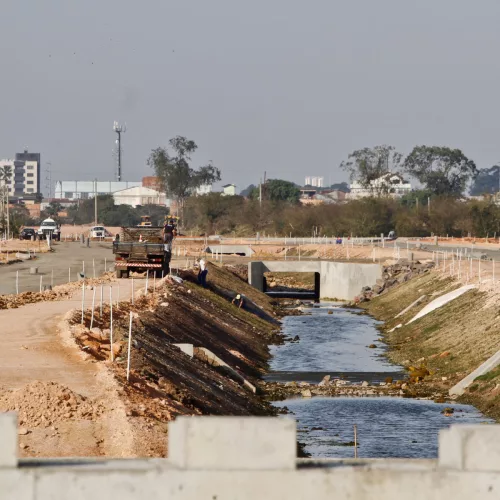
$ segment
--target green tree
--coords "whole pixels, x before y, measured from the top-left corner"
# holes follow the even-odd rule
[[[253,184],[250,184],[247,188],[243,189],[240,193],[241,196],[248,198],[251,194],[251,192],[257,187]]]
[[[416,146],[404,162],[404,170],[409,174],[415,178],[434,194],[439,195],[461,196],[468,182],[476,177],[477,173],[477,169],[475,163],[464,155],[462,151],[458,149],[452,149],[447,147],[431,146]]]
[[[52,218],[57,217],[58,213],[62,211],[63,209],[62,205],[55,201],[53,201],[49,203],[49,205],[45,208],[44,212],[48,215],[47,216]]]
[[[294,204],[298,204],[300,197],[300,189],[293,183],[285,180],[275,179],[269,179],[262,187],[262,199],[274,202],[286,202]],[[250,192],[250,197],[255,200],[259,199],[260,194],[258,186],[256,187]]]
[[[354,151],[348,156],[348,160],[341,163],[340,168],[349,173],[351,181],[357,181],[364,187],[370,186],[370,182],[379,178],[389,172],[398,172],[402,163],[402,155],[396,151],[393,146],[385,145],[372,147]]]
[[[153,168],[160,182],[161,189],[165,192],[168,197],[175,199],[182,213],[185,201],[196,188],[206,184],[211,184],[221,179],[221,174],[219,169],[210,163],[195,169],[190,166],[191,156],[197,149],[197,144],[193,141],[181,136],[177,136],[169,140],[169,146],[174,154],[172,155],[167,148],[160,147],[153,150],[148,160],[148,164]]]
[[[499,185],[500,181],[499,177],[500,171],[500,166],[496,165],[489,168],[480,169],[471,187],[470,192],[471,196],[478,196],[488,194],[496,194],[499,190]]]

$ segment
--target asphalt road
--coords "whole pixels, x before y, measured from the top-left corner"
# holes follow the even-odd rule
[[[84,267],[86,277],[92,277],[100,275],[114,263],[111,243],[91,242],[89,249],[78,242],[53,242],[54,252],[37,255],[36,259],[0,266],[0,294],[16,293],[16,276],[18,272],[19,282],[19,292],[32,291],[39,291],[41,278],[43,285],[54,285],[68,283],[69,277],[73,281],[77,281]],[[29,272],[31,267],[38,267],[38,274],[32,276]]]

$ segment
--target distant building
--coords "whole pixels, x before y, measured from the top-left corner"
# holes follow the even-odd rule
[[[57,181],[55,187],[55,199],[63,199],[76,200],[93,198],[96,189],[98,195],[112,194],[118,191],[134,187],[142,187],[142,182],[135,182],[123,181],[119,182],[115,181],[97,181],[97,187],[95,187],[95,181]]]
[[[14,196],[20,196],[24,194],[32,194],[41,193],[40,185],[41,171],[41,153],[31,153],[26,149],[21,153],[16,153],[15,157],[13,177],[14,183]]]
[[[223,186],[222,185],[223,191],[223,195],[226,196],[235,196],[236,194],[236,185],[232,184],[228,184]]]
[[[12,176],[7,182],[9,197],[25,198],[26,197],[34,199],[40,191],[41,163],[41,157],[40,153],[31,153],[24,149],[24,153],[15,153],[15,159],[0,160],[0,169],[6,166],[11,168]],[[3,181],[1,185],[6,185]]]
[[[324,178],[322,177],[309,177],[309,176],[305,178],[305,186],[320,187],[324,187]]]
[[[206,185],[202,185],[195,189],[196,196],[197,195],[201,195],[208,194],[212,192],[212,184],[204,184]]]
[[[401,197],[412,192],[412,185],[399,174],[387,173],[379,178],[371,181],[369,186],[364,186],[357,182],[353,182],[350,186],[350,193],[347,194],[348,199],[356,199],[373,196],[377,197],[381,196],[396,197],[394,198]]]
[[[139,186],[133,187],[114,192],[113,195],[114,201],[116,205],[128,205],[134,207],[146,205],[161,205],[166,206],[167,202],[165,194],[147,187]]]
[[[301,195],[299,200],[301,204],[308,205],[328,204],[345,202],[346,198],[346,192],[339,190],[333,190],[323,189],[320,191],[316,188],[303,187],[305,188],[301,188]]]
[[[156,191],[160,191],[161,189],[160,190],[161,183],[159,178],[155,176],[147,176],[142,178],[142,186],[145,187],[156,190]]]

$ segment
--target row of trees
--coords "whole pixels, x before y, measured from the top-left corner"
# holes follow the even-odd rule
[[[196,234],[218,234],[240,236],[253,236],[256,232],[272,234],[306,237],[311,235],[314,227],[321,235],[335,236],[337,235],[374,236],[394,230],[401,236],[428,236],[432,234],[456,236],[466,236],[470,234],[479,237],[500,235],[500,207],[488,201],[463,201],[455,197],[443,196],[434,196],[428,205],[428,199],[425,192],[416,192],[399,200],[383,197],[354,200],[349,203],[313,206],[294,205],[286,202],[277,202],[249,200],[241,196],[225,197],[215,193],[199,197],[192,197],[187,200],[185,208],[185,226]]]
[[[466,186],[478,176],[479,172],[474,162],[465,156],[461,150],[437,146],[416,146],[406,158],[392,146],[382,145],[371,148],[366,148],[352,152],[346,161],[341,163],[341,168],[349,173],[351,180],[355,180],[365,187],[369,187],[371,182],[388,172],[406,174],[418,181],[427,191],[435,195],[460,196],[465,190]]]

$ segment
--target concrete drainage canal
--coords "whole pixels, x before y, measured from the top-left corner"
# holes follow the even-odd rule
[[[433,458],[437,456],[439,430],[454,424],[493,423],[472,406],[451,403],[439,404],[432,401],[403,398],[398,395],[382,396],[377,389],[384,388],[386,381],[403,379],[405,374],[402,368],[389,363],[384,356],[385,347],[378,335],[377,322],[369,316],[330,302],[305,310],[306,315],[285,317],[283,323],[284,332],[290,340],[282,346],[272,346],[271,372],[266,381],[285,383],[290,387],[305,388],[302,395],[272,403],[278,407],[287,410],[297,421],[299,441],[305,444],[305,451],[315,458],[354,458],[354,426],[356,426],[356,455],[361,458]],[[333,397],[317,396],[309,384],[318,384],[329,375],[329,384],[351,388]]]

